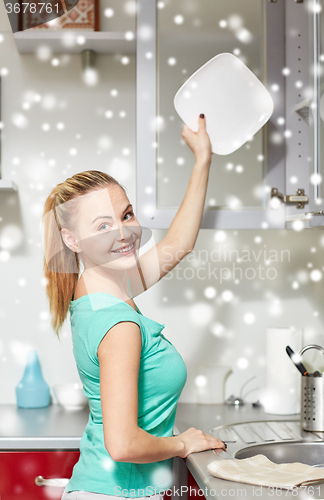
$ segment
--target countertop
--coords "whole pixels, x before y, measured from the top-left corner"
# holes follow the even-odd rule
[[[224,498],[230,498],[236,500],[244,498],[250,500],[257,498],[270,499],[280,497],[291,500],[294,498],[300,500],[324,499],[324,484],[321,484],[321,489],[310,494],[309,490],[300,490],[297,497],[287,490],[276,490],[235,482],[219,479],[209,474],[207,469],[207,465],[221,457],[223,452],[216,455],[212,449],[204,452],[194,453],[188,456],[185,460],[186,466],[194,478],[203,494],[207,499],[218,500],[224,500]],[[254,408],[251,403],[238,407],[225,405],[179,404],[178,405],[175,423],[180,434],[190,427],[194,427],[202,430],[207,433],[211,428],[223,425],[253,421],[286,420],[300,420],[300,415],[281,416],[265,414],[262,407],[258,407]]]
[[[0,450],[7,450],[78,450],[81,437],[89,418],[89,406],[81,410],[68,411],[59,405],[53,404],[46,408],[32,409],[22,409],[13,404],[0,405]],[[299,420],[299,415],[289,416],[266,415],[261,407],[255,408],[248,404],[238,407],[223,405],[211,405],[178,403],[174,430],[174,434],[182,433],[190,427],[201,429],[206,432],[214,427],[227,424],[254,421],[279,420]],[[207,470],[207,465],[219,457],[212,449],[204,452],[194,453],[188,456],[184,461],[206,498],[217,500],[225,498],[246,498],[251,499],[255,497],[269,498],[279,496],[286,498],[296,498],[292,493],[282,489],[280,494],[263,487],[262,491],[255,486],[218,479],[210,475]],[[302,490],[297,497],[300,500],[308,498],[324,498],[324,483],[320,484],[322,491],[311,493]]]
[[[52,404],[46,408],[28,409],[19,408],[14,404],[2,404],[0,408],[0,449],[54,449],[75,450],[79,448],[79,443],[89,418],[89,406],[81,410],[66,410],[58,404]],[[225,405],[207,405],[178,403],[174,430],[174,434],[182,433],[190,427],[194,427],[206,431],[210,428],[218,425],[243,422],[254,420],[269,420],[273,416],[265,415],[262,408],[252,408],[251,403],[238,408]],[[277,420],[287,420],[286,416],[273,418]],[[194,455],[186,459],[191,463],[194,459]],[[298,416],[289,418],[299,420]]]
[[[0,450],[22,450],[26,449],[51,450],[77,450],[79,447],[79,443],[89,418],[89,409],[88,405],[81,410],[66,410],[61,406],[57,404],[52,404],[44,408],[27,409],[19,408],[14,404],[4,404],[0,406]]]

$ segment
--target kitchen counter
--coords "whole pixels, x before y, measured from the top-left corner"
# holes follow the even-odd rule
[[[208,473],[207,466],[215,460],[228,459],[234,458],[227,452],[209,450],[189,455],[185,460],[185,464],[201,490],[197,495],[193,493],[198,498],[204,495],[207,499],[220,500],[231,498],[236,500],[244,498],[251,500],[257,498],[268,499],[280,497],[291,500],[299,500],[324,499],[324,482],[292,491],[257,486],[219,479]],[[224,405],[209,405],[187,404],[178,404],[176,420],[177,430],[181,433],[191,427],[201,429],[205,432],[210,433],[211,429],[223,425],[259,421],[300,421],[300,415],[281,416],[265,414],[262,407],[254,408],[250,403],[239,407]],[[323,440],[322,433],[318,433],[317,440]],[[313,439],[313,433],[309,433],[309,439]],[[186,500],[186,494],[182,496],[182,500]]]
[[[79,443],[89,417],[89,407],[87,406],[81,410],[66,410],[58,404],[53,404],[44,408],[27,409],[19,408],[14,404],[5,404],[0,406],[0,450],[23,450],[27,449],[50,450],[77,450],[79,447]]]
[[[235,423],[247,422],[257,420],[263,421],[270,420],[295,420],[299,421],[300,415],[285,416],[269,415],[265,414],[262,406],[254,408],[251,403],[239,407],[217,404],[212,405],[204,404],[198,404],[178,403],[177,412],[175,422],[177,428],[182,433],[190,427],[194,427],[198,429],[206,430],[213,427]]]
[[[83,410],[67,411],[59,405],[53,404],[46,408],[32,409],[22,409],[13,404],[0,405],[0,450],[78,450],[80,441],[89,417],[89,409],[88,405]],[[261,407],[255,408],[250,404],[239,407],[224,405],[207,405],[178,403],[177,412],[175,421],[174,434],[181,433],[192,427],[208,432],[211,428],[223,425],[253,421],[282,420],[294,420],[299,421],[299,415],[289,416],[266,415]],[[212,449],[208,451],[190,454],[185,460],[175,459],[185,463],[201,490],[199,497],[203,494],[208,499],[219,500],[225,497],[251,499],[255,497],[269,498],[279,496],[286,498],[297,498],[286,490],[279,490],[278,494],[264,487],[260,495],[260,487],[218,479],[210,475],[207,470],[207,465],[216,459],[220,459],[223,452],[216,454]],[[324,484],[320,484],[322,491],[310,493],[306,490],[297,495],[298,500],[313,498],[324,498]],[[187,493],[181,495],[183,500],[187,499]]]
[[[0,449],[56,449],[75,450],[79,448],[79,443],[89,417],[89,407],[79,410],[69,411],[57,404],[53,404],[45,408],[29,409],[18,408],[15,404],[0,405]],[[178,403],[174,432],[176,434],[183,432],[190,427],[194,427],[207,431],[209,428],[224,424],[244,422],[252,420],[267,420],[271,419],[286,420],[286,416],[280,417],[265,415],[261,408],[254,408],[249,404],[238,408],[225,405],[205,405]],[[189,466],[195,463],[195,454],[186,459]],[[298,420],[299,416],[289,418]]]

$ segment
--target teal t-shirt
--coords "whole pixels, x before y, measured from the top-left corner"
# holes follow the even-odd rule
[[[138,426],[150,434],[160,437],[172,437],[177,403],[187,379],[186,366],[180,354],[172,344],[161,332],[166,326],[144,316],[137,307],[137,312],[128,304],[112,295],[100,292],[86,295],[70,303],[70,316],[74,357],[85,395],[88,399],[90,411],[89,418],[80,442],[80,458],[74,466],[72,475],[65,488],[66,492],[81,490],[110,495],[129,497],[139,497],[162,493],[173,486],[172,464],[173,458],[152,463],[139,464],[124,462],[115,462],[110,456],[104,445],[103,427],[100,396],[99,364],[97,350],[101,341],[109,329],[118,323],[124,321],[134,322],[140,327],[142,343],[138,381]]]

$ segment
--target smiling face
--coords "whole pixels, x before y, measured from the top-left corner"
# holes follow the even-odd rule
[[[129,200],[122,188],[113,184],[108,187],[95,190],[77,198],[76,215],[73,230],[62,229],[64,241],[71,250],[78,252],[81,256],[85,269],[98,266],[118,270],[124,270],[136,266],[135,252],[138,252],[142,233],[141,227],[136,218]]]

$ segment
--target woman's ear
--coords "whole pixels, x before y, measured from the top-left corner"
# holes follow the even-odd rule
[[[62,228],[61,231],[63,241],[68,248],[72,251],[76,253],[80,253],[82,249],[80,249],[77,241],[74,234],[66,228]]]

